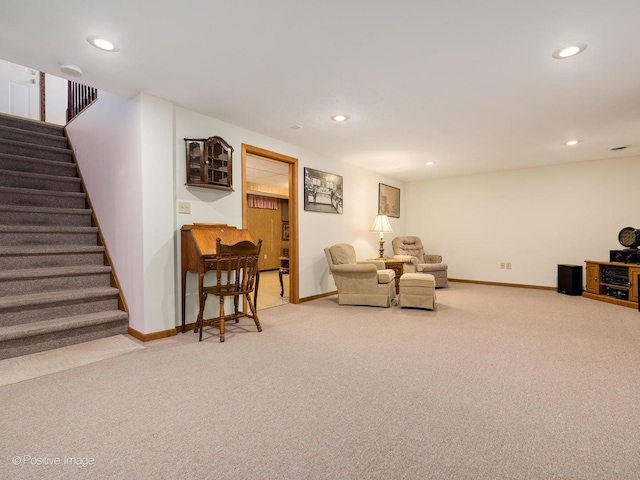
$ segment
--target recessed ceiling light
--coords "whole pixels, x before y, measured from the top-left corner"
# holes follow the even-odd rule
[[[566,145],[571,146],[578,145],[576,144],[580,143],[580,140],[571,140],[566,142]]]
[[[332,119],[333,120],[337,122],[343,122],[347,120],[348,120],[349,117],[345,115],[339,114],[340,115],[335,115],[331,117]]]
[[[91,45],[101,50],[109,52],[116,52],[120,49],[112,42],[106,39],[99,37],[94,36],[90,36],[86,39]]]
[[[297,124],[290,127],[293,130],[298,130],[304,128],[303,125],[299,124]]]
[[[427,167],[428,166],[432,166],[436,164],[432,161],[430,161],[426,162]]]
[[[71,64],[64,64],[60,65],[60,71],[65,74],[70,76],[79,77],[83,74],[82,70],[79,66]]]
[[[587,44],[573,44],[568,46],[563,47],[557,50],[552,54],[553,58],[560,59],[569,58],[577,55],[582,52],[587,48]]]

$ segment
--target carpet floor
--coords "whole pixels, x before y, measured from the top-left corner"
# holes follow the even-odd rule
[[[640,479],[640,314],[632,309],[549,291],[455,283],[448,289],[437,290],[437,310],[339,306],[335,297],[261,311],[261,334],[249,318],[228,326],[225,343],[218,342],[217,329],[206,329],[202,343],[193,332],[146,344],[134,351],[71,369],[0,387],[0,478],[275,479]]]

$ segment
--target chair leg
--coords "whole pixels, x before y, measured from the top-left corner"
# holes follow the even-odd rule
[[[204,306],[206,302],[207,297],[207,293],[203,293],[203,297],[201,303],[195,329],[194,330],[195,334],[199,332],[199,341],[202,341],[202,335],[204,323],[204,318],[203,320],[204,312]]]
[[[220,296],[220,311],[219,313],[220,317],[219,323],[220,335],[220,342],[224,342],[225,336],[225,332],[224,311],[224,296]]]
[[[257,327],[258,332],[262,332],[262,328],[260,324],[256,310],[252,301],[249,294],[246,294],[247,303],[248,303],[250,309],[255,323]]]
[[[239,296],[234,296],[234,313],[236,317],[235,319],[235,323],[239,323],[238,310],[239,312]]]
[[[282,271],[279,271],[279,278],[281,289],[281,291],[280,296],[283,297],[284,290],[283,281],[283,275]]]

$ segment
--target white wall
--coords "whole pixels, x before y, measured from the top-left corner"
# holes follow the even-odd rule
[[[143,197],[142,180],[140,102],[116,96],[100,91],[96,102],[77,117],[67,127],[67,131],[76,151],[78,163],[86,185],[129,308],[129,324],[133,328],[144,333],[145,322],[144,301],[146,288],[143,268],[142,215]]]
[[[584,265],[584,260],[609,260],[609,250],[622,248],[617,240],[618,231],[627,226],[640,228],[640,190],[637,183],[640,178],[640,157],[611,159],[410,183],[406,187],[407,234],[420,236],[428,252],[442,254],[449,267],[449,278],[556,287],[557,283],[557,264]],[[512,270],[500,270],[500,262],[512,262]]]
[[[68,80],[48,74],[45,74],[45,110],[46,122],[61,125],[67,124],[66,117],[68,89]]]
[[[142,212],[143,267],[144,271],[144,326],[141,332],[146,333],[171,329],[176,325],[176,291],[173,284],[175,276],[176,258],[174,235],[176,228],[174,209],[175,202],[174,153],[174,123],[172,103],[146,94],[140,94],[141,114]]]

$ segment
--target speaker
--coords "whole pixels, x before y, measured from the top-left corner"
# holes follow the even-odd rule
[[[557,289],[558,293],[577,296],[578,295],[582,295],[582,266],[574,265],[558,265],[558,284]]]

